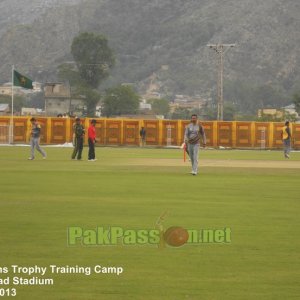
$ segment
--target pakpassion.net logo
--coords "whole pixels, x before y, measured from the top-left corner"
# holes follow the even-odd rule
[[[166,245],[177,247],[183,246],[185,244],[201,244],[212,243],[216,244],[231,243],[231,229],[226,227],[221,229],[187,229],[177,226],[173,226],[162,232],[158,229],[141,229],[137,230],[131,229],[125,229],[121,227],[112,227],[108,228],[102,227],[98,227],[94,229],[84,229],[81,227],[68,227],[68,245],[73,246],[79,245],[88,246],[94,246],[117,245],[121,244],[126,245],[143,245],[147,244],[152,245],[158,245],[162,247]]]
[[[227,244],[231,243],[231,229],[227,227],[216,229],[188,229],[178,226],[172,226],[165,230],[163,224],[166,213],[164,213],[159,218],[154,229],[128,229],[116,226],[108,227],[97,227],[93,229],[86,229],[79,226],[69,227],[68,230],[67,241],[69,246],[76,246],[80,245],[84,246],[127,245],[158,245],[160,249],[167,246],[178,247],[185,245],[214,244]]]

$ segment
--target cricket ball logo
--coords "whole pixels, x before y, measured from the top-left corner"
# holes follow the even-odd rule
[[[161,214],[156,223],[156,228],[159,230],[160,234],[160,239],[159,248],[161,249],[166,247],[166,244],[173,247],[178,247],[182,246],[187,243],[187,242],[189,238],[189,234],[187,230],[181,227],[177,226],[173,226],[169,227],[166,231],[164,228],[164,224],[163,224],[168,213],[167,211],[162,214]]]

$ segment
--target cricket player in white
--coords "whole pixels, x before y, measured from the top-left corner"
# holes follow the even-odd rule
[[[191,174],[195,176],[196,175],[198,174],[198,156],[199,154],[200,140],[202,136],[203,146],[204,148],[206,145],[206,137],[205,132],[203,127],[198,121],[197,115],[193,114],[191,117],[191,123],[186,127],[185,131],[185,135],[184,139],[187,146],[188,153],[191,160],[192,166],[192,170]]]

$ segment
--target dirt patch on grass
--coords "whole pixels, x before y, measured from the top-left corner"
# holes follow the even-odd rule
[[[244,168],[266,168],[289,169],[300,169],[300,161],[287,161],[289,160],[281,161],[275,161],[253,160],[223,160],[203,159],[199,159],[199,167],[221,167]],[[174,166],[181,167],[190,166],[190,162],[188,161],[184,163],[181,159],[156,159],[138,158],[136,159],[131,159],[121,163],[121,165],[144,166]]]

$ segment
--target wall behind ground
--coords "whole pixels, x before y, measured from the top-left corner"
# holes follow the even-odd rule
[[[174,120],[145,120],[123,119],[102,119],[97,119],[96,131],[97,133],[97,145],[102,146],[117,146],[121,145],[128,146],[138,146],[140,142],[139,132],[141,127],[144,126],[146,130],[146,144],[153,146],[180,146],[183,141],[185,127],[190,121]],[[232,122],[206,121],[202,123],[206,132],[208,147],[243,148],[255,148],[278,149],[282,147],[281,134],[283,123],[263,122]],[[42,128],[41,139],[41,143],[46,144],[62,144],[72,141],[72,127],[75,120],[68,118],[42,118],[37,118]],[[14,117],[14,143],[28,143],[30,132],[30,117]],[[0,117],[0,143],[6,143],[9,139],[9,126],[11,121],[11,117]],[[294,149],[300,149],[300,124],[292,124],[293,146]],[[88,128],[90,119],[82,119],[83,124]],[[84,141],[87,145],[87,134]]]

